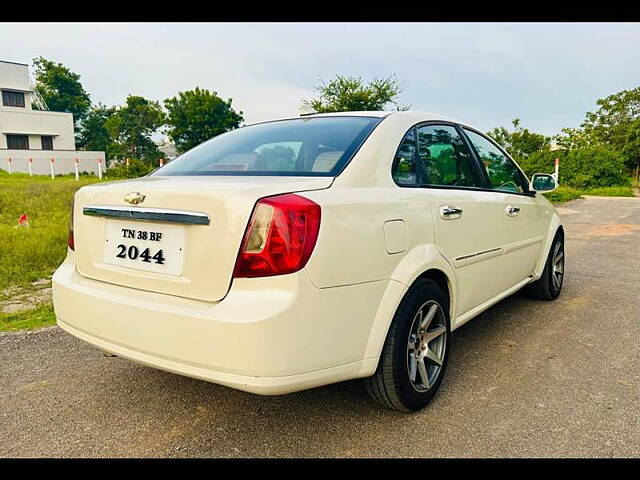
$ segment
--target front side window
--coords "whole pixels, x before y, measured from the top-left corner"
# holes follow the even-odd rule
[[[241,128],[218,136],[192,149],[153,173],[160,176],[225,175],[311,176],[335,176],[352,157],[360,146],[375,127],[383,119],[371,117],[343,116],[326,116],[295,119],[269,122]]]
[[[3,106],[20,107],[25,107],[25,100],[23,92],[19,92],[3,90],[2,93]]]
[[[429,125],[418,128],[417,133],[418,137],[419,183],[425,185],[475,187],[482,187],[482,182],[473,166],[471,154],[454,126],[440,125]]]
[[[41,142],[42,150],[53,150],[53,137],[51,136],[41,136]]]
[[[487,173],[492,188],[496,190],[517,193],[528,193],[528,187],[522,173],[516,166],[499,148],[486,138],[472,131],[465,129],[466,134],[476,150]]]
[[[29,143],[27,135],[7,135],[7,149],[28,150],[29,148]]]

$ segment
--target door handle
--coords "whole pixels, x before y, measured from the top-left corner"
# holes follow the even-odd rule
[[[520,213],[520,209],[521,208],[510,205],[507,205],[505,209],[505,213],[509,216],[516,216]]]
[[[445,205],[440,207],[439,212],[440,210],[440,215],[443,219],[447,220],[451,220],[459,218],[462,216],[463,210],[458,207],[449,205]]]

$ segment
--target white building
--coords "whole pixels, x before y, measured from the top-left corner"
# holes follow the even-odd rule
[[[177,152],[175,144],[174,144],[167,139],[163,137],[160,141],[156,142],[156,147],[157,145],[159,151],[164,155],[164,161],[171,161],[177,157]]]
[[[73,117],[71,113],[32,109],[34,94],[29,77],[28,64],[0,61],[0,89],[1,93],[0,114],[0,168],[7,171],[29,173],[29,163],[33,174],[50,174],[52,163],[55,174],[74,173],[76,160],[80,172],[84,171],[97,173],[99,162],[101,170],[105,168],[105,152],[89,151],[76,151],[75,144]]]

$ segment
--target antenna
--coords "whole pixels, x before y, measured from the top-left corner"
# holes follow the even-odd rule
[[[312,115],[318,113],[311,107],[305,104],[301,104],[298,108],[299,114],[301,116],[305,116]]]

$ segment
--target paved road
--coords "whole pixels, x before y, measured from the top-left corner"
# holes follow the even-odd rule
[[[568,265],[563,293],[556,302],[534,302],[517,293],[454,333],[449,369],[436,398],[426,410],[412,415],[394,413],[370,402],[358,381],[350,382],[279,397],[261,397],[143,367],[118,358],[105,358],[95,349],[54,328],[30,334],[0,335],[0,456],[482,456],[640,456],[640,199],[589,198],[566,203],[560,210],[566,224]]]

